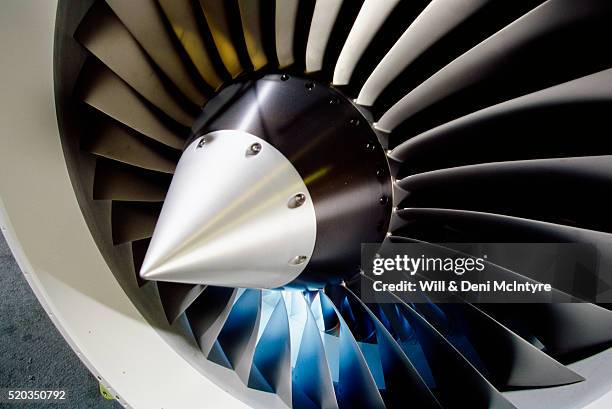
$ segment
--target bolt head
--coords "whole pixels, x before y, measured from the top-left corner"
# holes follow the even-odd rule
[[[295,208],[299,207],[304,204],[306,200],[306,196],[302,193],[296,193],[289,201],[289,207],[291,208]]]
[[[306,82],[305,84],[305,88],[309,91],[311,91],[314,87],[315,86],[313,82]]]
[[[199,149],[203,147],[205,145],[207,141],[205,137],[202,137],[198,143],[197,145],[197,149]]]
[[[262,145],[259,143],[253,143],[250,147],[250,152],[254,155],[258,154],[262,149]]]
[[[300,255],[295,257],[290,261],[291,266],[292,265],[299,265],[304,263],[308,258],[308,257],[304,255]]]
[[[288,74],[284,73],[285,74],[281,74],[280,78],[282,81],[286,81],[290,78]]]

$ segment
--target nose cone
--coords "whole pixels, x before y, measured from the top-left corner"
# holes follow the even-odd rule
[[[288,159],[269,143],[249,133],[234,130],[213,132],[195,140],[185,150],[178,164],[140,272],[142,279],[237,287],[270,288],[279,287],[292,282],[304,269],[312,256],[316,239],[316,221],[313,203],[304,181]]]

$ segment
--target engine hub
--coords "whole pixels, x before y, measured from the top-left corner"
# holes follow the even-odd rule
[[[227,87],[206,104],[193,129],[193,134],[179,163],[140,275],[148,279],[250,287],[285,287],[316,288],[352,277],[359,272],[361,243],[381,243],[388,229],[392,206],[392,183],[385,151],[366,116],[338,91],[320,83],[286,74],[271,74],[258,79],[235,83]],[[202,189],[214,183],[210,202],[224,203],[213,215],[201,208],[212,204],[187,202],[173,213],[175,218],[192,217],[197,226],[183,234],[193,245],[185,247],[177,237],[173,243],[192,250],[182,253],[168,248],[160,253],[158,242],[168,242],[168,234],[177,228],[168,207],[194,196],[179,189]],[[247,239],[244,247],[234,240],[234,250],[216,247],[220,257],[226,257],[233,262],[216,263],[214,254],[193,258],[205,245],[211,245],[211,223],[221,217],[236,228],[230,234]],[[238,150],[245,160],[229,165],[230,152],[217,148],[215,159],[202,157],[206,170],[193,166],[185,166],[183,162],[197,160],[193,154],[197,144],[206,144],[209,135],[214,135],[215,144]],[[269,170],[263,173],[244,166],[255,166],[255,161],[248,162],[248,157],[274,149],[280,154],[272,158],[267,156]],[[298,212],[286,212],[292,201],[306,201],[305,209],[312,205],[314,216],[298,221]],[[189,277],[173,273],[173,267],[181,269],[170,254],[181,254],[184,259],[191,260]],[[267,209],[242,218],[245,194],[251,199],[251,206]],[[258,253],[269,262],[262,271],[254,258]],[[205,273],[207,265],[217,268],[216,279]],[[253,227],[253,218],[269,217],[258,224],[260,231]],[[223,138],[241,139],[240,149],[236,146]],[[160,225],[175,225],[162,235]],[[275,182],[271,182],[279,172],[285,175]],[[222,234],[215,230],[215,240]],[[253,280],[258,271],[261,279]],[[314,244],[309,245],[311,232]],[[160,267],[163,258],[166,268]]]

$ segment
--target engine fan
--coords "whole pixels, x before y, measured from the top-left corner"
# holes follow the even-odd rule
[[[364,302],[360,293],[361,243],[538,242],[574,242],[592,244],[602,255],[603,269],[612,265],[612,229],[606,192],[612,184],[612,146],[608,113],[612,107],[612,57],[605,44],[612,35],[612,3],[606,0],[431,0],[230,0],[59,0],[55,30],[54,70],[59,129],[66,161],[79,205],[92,235],[113,275],[139,312],[194,369],[252,406],[302,409],[395,408],[495,408],[542,407],[560,387],[572,396],[586,382],[574,363],[601,355],[612,344],[611,306],[588,303],[538,304],[405,303],[381,304]],[[594,398],[576,394],[566,407],[580,407]]]

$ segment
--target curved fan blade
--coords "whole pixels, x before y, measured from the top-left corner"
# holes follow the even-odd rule
[[[192,0],[159,0],[159,4],[168,18],[177,38],[181,43],[185,51],[206,83],[215,90],[219,88],[223,83],[223,79],[216,70],[204,40],[200,32],[196,15],[193,8],[194,6]]]
[[[156,72],[156,68],[149,60],[148,56],[121,22],[103,2],[98,2],[91,8],[74,37],[107,66],[146,99],[169,116],[183,125],[191,126],[195,118],[189,113],[176,101],[174,96],[167,88]]]
[[[80,146],[85,150],[97,155],[142,168],[165,173],[173,173],[178,160],[179,152],[163,146],[111,120],[105,120],[94,115],[90,115],[89,126],[91,130],[89,135],[84,135]]]
[[[275,36],[276,50],[280,68],[284,68],[293,64],[294,62],[293,42],[295,33],[295,28],[299,4],[299,0],[276,0],[275,23]]]
[[[176,149],[181,149],[185,142],[185,137],[188,133],[187,128],[172,129],[167,122],[163,120],[146,105],[139,95],[115,74],[103,65],[92,59],[88,61],[82,70],[79,84],[81,97],[84,102],[129,127],[161,143]]]
[[[150,238],[146,238],[144,239],[138,240],[131,242],[132,257],[134,269],[134,275],[137,285],[141,287],[150,282],[149,281],[143,280],[138,273],[143,262],[150,242]]]
[[[119,244],[143,239],[151,237],[158,217],[161,210],[161,203],[127,202],[112,202],[112,231],[114,244]]]
[[[192,79],[192,74],[187,70],[187,66],[178,53],[172,38],[166,27],[159,6],[155,0],[132,0],[128,1],[118,0],[106,0],[110,7],[154,62],[185,96],[198,106],[202,106],[206,100],[205,96]]]
[[[238,0],[243,31],[245,39],[246,48],[255,71],[258,70],[268,64],[268,60],[264,48],[264,37],[262,24],[262,9],[263,5],[261,0]]]
[[[294,292],[291,299],[299,305],[298,309],[303,309],[306,313],[306,318],[294,368],[292,382],[293,398],[292,405],[294,409],[311,408],[322,408],[339,409],[325,352],[315,319],[302,294]]]
[[[254,372],[257,371],[269,387],[270,391],[276,393],[287,405],[291,405],[291,351],[288,316],[284,301],[281,296],[279,296],[268,321],[258,341],[253,359],[253,365],[249,379],[249,387],[253,382]]]
[[[235,299],[237,295],[237,290],[233,288],[219,287],[208,286],[196,300],[187,308],[186,312],[187,318],[196,340],[205,357],[209,355],[226,320],[232,308]]]
[[[170,176],[162,173],[148,171],[138,168],[121,164],[117,162],[101,159],[96,162],[96,169],[94,181],[93,196],[95,200],[141,201],[144,202],[161,202],[163,201],[170,183]]]
[[[224,65],[233,78],[235,78],[244,71],[240,61],[238,53],[233,43],[231,32],[231,23],[228,9],[232,2],[227,2],[215,0],[199,0],[202,9],[207,23],[211,33],[218,52]]]
[[[612,142],[603,136],[611,129],[608,119],[608,114],[612,101],[612,68],[574,80],[492,106],[454,120],[427,131],[400,144],[389,154],[394,160],[406,163],[402,166],[404,173],[408,173],[472,163],[554,156],[594,155],[612,152]],[[453,155],[444,154],[445,150]]]
[[[337,308],[327,297],[324,293],[321,293],[321,303],[328,303],[334,310],[340,323],[339,338],[339,376],[337,392],[337,397],[340,408],[346,408],[361,407],[385,409],[385,405],[372,374],[369,369],[366,360],[349,327]]]
[[[572,0],[549,0],[453,61],[417,87],[387,111],[377,123],[378,129],[389,132],[406,120],[444,101],[444,116],[439,112],[432,118],[421,118],[421,122],[410,124],[414,128],[429,126],[513,97],[574,78],[610,65],[612,58],[601,52],[593,43],[591,47],[584,47],[584,43],[590,43],[612,35],[612,30],[608,22],[612,9],[612,4],[605,0],[593,0],[577,3]]]
[[[306,51],[306,72],[316,72],[321,70],[323,65],[323,60],[325,52],[334,24],[342,6],[343,0],[317,0],[315,6],[309,33]]]
[[[405,337],[405,331],[413,331],[425,355],[429,367],[433,376],[433,391],[443,407],[455,407],[457,402],[461,402],[462,407],[482,407],[516,409],[509,401],[474,368],[448,340],[411,307],[405,304],[398,298],[390,294],[397,299],[398,304],[381,304],[383,308],[389,311],[382,320],[382,310],[375,312],[382,322],[387,321],[389,325],[388,329],[398,341]],[[465,395],[466,390],[471,392]]]
[[[427,172],[407,177],[399,181],[398,185],[409,193],[400,207],[446,208],[497,213],[604,231],[612,232],[612,224],[606,218],[610,208],[610,203],[602,199],[599,194],[612,186],[612,155],[592,157],[566,158],[492,163],[466,166]]]
[[[200,285],[192,285],[179,283],[157,282],[157,286],[161,302],[168,321],[171,324],[196,300],[201,293],[205,290],[206,286]]]
[[[333,85],[347,85],[359,60],[362,56],[378,31],[396,6],[400,0],[365,0],[349,34],[338,58],[333,77]]]
[[[232,367],[243,382],[247,385],[253,361],[257,337],[257,331],[259,324],[261,313],[261,290],[246,289],[237,300],[228,316],[222,329],[217,338],[218,343]]]
[[[564,361],[572,361],[593,353],[604,350],[612,345],[612,312],[596,305],[585,303],[560,303],[556,304],[515,304],[511,305],[499,304],[483,304],[479,306],[505,325],[524,337],[525,332],[536,337],[545,347],[545,352]]]
[[[562,385],[583,381],[583,378],[518,336],[475,306],[467,303],[456,303],[454,304],[415,304],[418,311],[439,331],[476,367],[499,389],[539,387]]]
[[[336,306],[340,308],[342,298],[349,299],[353,307],[360,309],[360,319],[370,322],[375,331],[379,354],[384,376],[385,386],[383,396],[386,406],[391,409],[404,407],[406,397],[410,396],[410,403],[420,408],[441,408],[440,404],[427,386],[418,372],[404,353],[401,348],[375,314],[350,290],[341,286],[335,286],[325,290]],[[354,329],[349,325],[350,330],[355,333]]]
[[[422,54],[432,45],[492,0],[433,0],[405,32],[378,65],[362,88],[357,99],[357,103],[362,105],[371,106],[386,87],[408,66]]]

